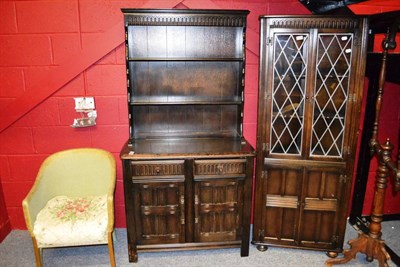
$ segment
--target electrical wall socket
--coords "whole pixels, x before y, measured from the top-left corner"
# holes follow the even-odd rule
[[[95,107],[94,98],[92,97],[76,97],[78,98],[74,98],[75,102],[75,110],[91,110],[95,109]]]

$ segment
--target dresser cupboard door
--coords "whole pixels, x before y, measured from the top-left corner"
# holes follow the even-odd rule
[[[216,242],[240,240],[242,232],[243,200],[243,194],[246,166],[246,160],[236,159],[234,160],[199,160],[195,162],[194,189],[195,193],[194,198],[194,217],[195,227],[194,234],[196,242]]]
[[[135,228],[137,244],[142,245],[170,243],[180,243],[185,242],[185,199],[184,174],[183,161],[153,161],[131,162],[132,182],[132,193],[134,206],[135,220]]]
[[[242,199],[243,191],[243,181],[233,178],[220,180],[209,179],[195,182],[195,242],[208,242],[229,241],[240,240],[241,233],[242,207],[243,203]]]
[[[184,187],[183,183],[173,182],[157,182],[153,183],[138,183],[133,185],[134,209],[136,214],[135,218],[135,222],[137,238],[138,245],[151,244],[174,243],[184,242],[185,238],[184,223],[185,225],[184,209]]]

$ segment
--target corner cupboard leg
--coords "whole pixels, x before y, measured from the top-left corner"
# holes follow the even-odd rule
[[[330,258],[336,258],[338,256],[338,252],[335,252],[329,251],[325,254]]]
[[[257,245],[256,249],[257,247],[257,251],[258,249],[260,252],[264,252],[268,250],[268,246],[266,245]]]

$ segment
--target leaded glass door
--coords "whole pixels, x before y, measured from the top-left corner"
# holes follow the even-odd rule
[[[346,117],[348,108],[350,79],[353,45],[353,33],[319,33],[317,39],[318,39],[317,50],[316,75],[315,79],[312,124],[312,129],[310,151],[310,156],[331,157],[341,158],[343,154]]]
[[[270,148],[270,154],[283,154],[300,155],[302,150],[303,142],[304,115],[305,107],[306,85],[308,53],[310,39],[308,33],[277,33],[272,36],[273,48],[272,56],[273,62],[272,80],[271,105]]]

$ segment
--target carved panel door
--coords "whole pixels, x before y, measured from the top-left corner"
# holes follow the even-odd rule
[[[343,219],[343,203],[344,186],[347,181],[347,176],[344,175],[345,171],[338,166],[336,167],[327,166],[321,167],[304,167],[299,165],[293,164],[293,166],[284,166],[277,164],[267,165],[264,174],[262,187],[265,188],[265,197],[263,201],[262,224],[258,239],[266,241],[273,244],[282,244],[290,246],[300,246],[314,248],[335,249],[340,238],[338,225],[338,221]]]
[[[138,244],[142,245],[147,244],[174,243],[181,243],[185,242],[185,233],[184,228],[185,224],[184,217],[184,187],[183,183],[173,182],[157,182],[155,183],[138,183],[133,185],[133,191],[135,207],[134,208],[138,216],[136,216],[137,220],[135,224]]]
[[[257,216],[261,216],[260,225],[257,240],[262,240],[271,243],[276,243],[288,245],[296,245],[298,242],[298,230],[300,214],[300,200],[303,178],[303,167],[284,167],[280,165],[267,165],[263,177],[261,186],[266,191],[262,200],[262,211]]]
[[[325,166],[323,167],[309,167],[304,170],[305,174],[303,179],[302,192],[300,202],[300,216],[298,234],[299,245],[310,248],[316,248],[330,250],[336,248],[342,244],[344,238],[343,233],[344,229],[338,223],[345,221],[346,215],[345,189],[346,183],[350,183],[345,174],[345,170],[339,167]]]
[[[149,161],[131,162],[132,184],[133,210],[135,214],[134,228],[136,235],[136,240],[139,245],[143,245],[167,243],[181,243],[185,242],[185,189],[184,180],[185,182],[183,161],[179,160],[170,161]]]
[[[246,159],[228,159],[222,160],[214,159],[212,160],[195,160],[194,190],[194,219],[195,225],[194,234],[196,242],[234,241],[241,239],[243,208],[244,183],[246,175]]]
[[[242,207],[243,181],[234,178],[232,179],[214,179],[203,179],[195,181],[195,239],[196,242],[232,241],[236,240],[240,240],[241,232]]]

